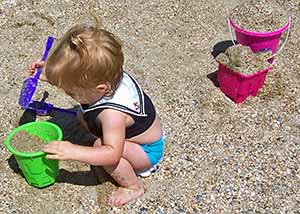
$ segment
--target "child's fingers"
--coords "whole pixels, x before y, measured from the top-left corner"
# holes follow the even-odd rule
[[[46,153],[48,153],[46,156],[47,159],[54,159],[58,156],[55,154],[55,150],[52,145],[46,144],[48,145],[44,145],[41,150]]]
[[[46,158],[49,159],[59,160],[59,156],[57,155],[51,154],[46,155]]]
[[[36,69],[41,68],[43,68],[45,64],[45,61],[38,61],[31,63],[29,66],[29,67],[28,71],[29,75],[33,76],[36,72]],[[42,81],[47,81],[47,80],[46,76],[42,73],[39,79]]]
[[[30,74],[34,72],[35,70],[35,63],[33,63],[28,66],[28,70]]]
[[[31,63],[29,67],[30,67],[31,71],[32,70],[36,69],[39,65],[39,61],[34,61],[36,62]]]
[[[44,67],[45,62],[43,61],[38,61],[31,63],[29,66],[29,70],[32,71],[33,71],[38,68],[43,67]]]
[[[43,146],[42,149],[43,152],[55,154],[59,149],[59,145],[57,141],[53,141]]]
[[[38,61],[37,63],[38,67],[44,67],[45,63],[45,61]]]

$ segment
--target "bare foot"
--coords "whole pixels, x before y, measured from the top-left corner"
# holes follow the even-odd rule
[[[139,188],[130,189],[130,188],[119,187],[116,191],[112,193],[108,200],[108,204],[112,206],[122,206],[128,203],[129,202],[134,200],[143,196],[144,192],[142,185],[140,185]]]

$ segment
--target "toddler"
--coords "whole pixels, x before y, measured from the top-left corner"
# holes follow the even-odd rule
[[[71,28],[62,38],[60,42],[45,62],[35,62],[30,65],[30,73],[34,74],[36,68],[42,67],[43,71],[40,79],[60,88],[80,104],[84,124],[93,135],[98,137],[91,147],[73,144],[68,141],[53,141],[43,147],[43,151],[47,153],[47,159],[68,160],[74,160],[96,166],[102,166],[120,186],[117,191],[113,192],[108,199],[108,204],[115,206],[121,206],[140,197],[145,193],[143,187],[138,179],[137,175],[148,172],[159,163],[163,156],[164,143],[161,125],[152,102],[133,77],[123,70],[124,57],[120,41],[111,33],[102,29],[97,25],[93,26],[79,24]]]

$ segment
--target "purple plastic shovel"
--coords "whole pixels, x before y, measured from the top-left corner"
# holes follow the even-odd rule
[[[52,105],[52,104],[40,101],[32,101],[28,106],[27,110],[28,109],[35,112],[37,115],[42,116],[48,115],[53,111],[58,111],[64,113],[70,114],[74,116],[76,116],[76,111],[74,111],[66,109],[59,108]]]
[[[44,98],[43,101],[33,101],[32,98],[37,86],[39,77],[40,77],[42,70],[42,68],[38,68],[36,74],[32,77],[28,77],[28,78],[24,80],[19,99],[19,103],[23,110],[24,109],[34,111],[36,114],[41,116],[48,115],[54,110],[59,111],[65,113],[71,114],[76,117],[76,111],[69,110],[56,107],[49,103],[44,102]],[[52,46],[54,39],[52,36],[49,36],[47,40],[46,45],[41,61],[45,61]]]
[[[19,103],[22,108],[23,109],[27,109],[31,101],[33,95],[36,89],[38,82],[38,80],[41,74],[42,70],[42,68],[38,68],[36,74],[32,77],[28,77],[28,78],[24,80],[20,95],[19,99]],[[54,39],[52,36],[49,36],[47,40],[46,45],[41,61],[45,61],[52,46]]]

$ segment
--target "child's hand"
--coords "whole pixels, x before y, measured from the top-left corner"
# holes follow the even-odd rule
[[[63,160],[70,160],[74,152],[75,145],[68,141],[53,141],[43,146],[42,151],[43,151],[50,154],[47,154],[46,158],[50,159]]]
[[[29,66],[28,72],[30,76],[34,76],[38,68],[43,68],[45,64],[45,61],[38,61],[31,63]],[[47,82],[47,79],[45,75],[44,71],[43,69],[39,78],[39,80]]]

